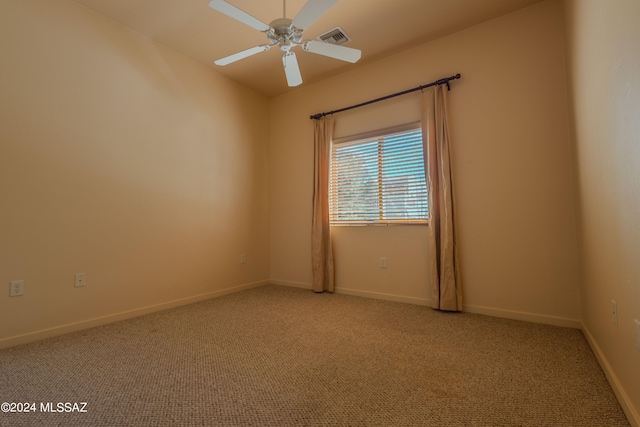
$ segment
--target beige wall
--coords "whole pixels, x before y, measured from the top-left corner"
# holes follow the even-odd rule
[[[581,257],[583,266],[582,301],[583,327],[630,418],[640,425],[640,348],[635,346],[634,318],[640,321],[640,164],[640,3],[636,0],[618,0],[610,2],[595,0],[569,0],[565,2],[570,77],[575,120],[577,179],[579,191]],[[618,303],[618,326],[612,323],[609,304],[612,299]]]
[[[269,279],[268,166],[268,100],[190,60],[67,0],[11,0],[0,2],[0,122],[0,345],[8,345],[142,312],[213,295]],[[25,279],[25,296],[8,298],[9,281]],[[74,288],[73,279],[76,272],[86,272],[86,288]],[[240,265],[240,253],[247,254],[247,264]]]
[[[311,282],[310,241],[313,124],[308,115],[347,106],[425,83],[461,72],[450,93],[454,171],[456,185],[464,295],[466,310],[578,327],[580,317],[574,200],[564,60],[562,3],[550,0],[400,53],[392,57],[356,67],[350,71],[271,100],[271,277],[278,283],[308,287]],[[338,289],[343,292],[423,303],[428,300],[426,226],[334,228]],[[336,137],[419,120],[419,98],[416,93],[337,115]],[[386,271],[377,266],[380,255],[389,259]]]

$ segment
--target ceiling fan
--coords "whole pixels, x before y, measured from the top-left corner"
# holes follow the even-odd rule
[[[267,50],[276,45],[284,52],[283,63],[287,82],[290,87],[298,86],[303,82],[295,53],[290,50],[296,46],[300,46],[306,51],[353,63],[357,62],[361,56],[360,50],[313,40],[304,41],[302,37],[303,31],[311,25],[339,0],[308,0],[296,16],[292,19],[286,18],[286,0],[283,0],[283,18],[275,19],[268,25],[224,0],[211,0],[208,6],[266,34],[269,43],[253,47],[214,61],[216,65],[223,66]]]

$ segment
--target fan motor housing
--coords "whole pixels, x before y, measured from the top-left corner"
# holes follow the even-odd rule
[[[271,43],[281,46],[287,46],[293,43],[298,44],[302,38],[302,32],[296,29],[292,25],[292,20],[288,18],[280,18],[271,22],[269,25],[273,30],[273,32],[269,32],[267,35]]]

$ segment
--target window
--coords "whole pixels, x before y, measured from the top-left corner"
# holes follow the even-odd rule
[[[329,201],[330,209],[330,220],[332,225],[418,223],[426,224],[428,219],[428,201],[425,177],[422,134],[419,124],[378,132],[372,135],[334,141],[331,153]]]

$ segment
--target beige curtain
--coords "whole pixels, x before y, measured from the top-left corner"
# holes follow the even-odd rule
[[[439,310],[462,311],[462,298],[460,274],[458,261],[453,198],[453,189],[447,117],[447,97],[448,91],[446,85],[437,85],[424,90],[422,97],[422,122],[425,165],[429,202],[429,260],[432,301],[432,307]]]
[[[329,218],[329,176],[330,146],[333,135],[334,119],[330,116],[315,121],[314,144],[314,179],[312,225],[312,257],[313,291],[318,292],[328,291],[333,293],[335,286],[334,266]]]

